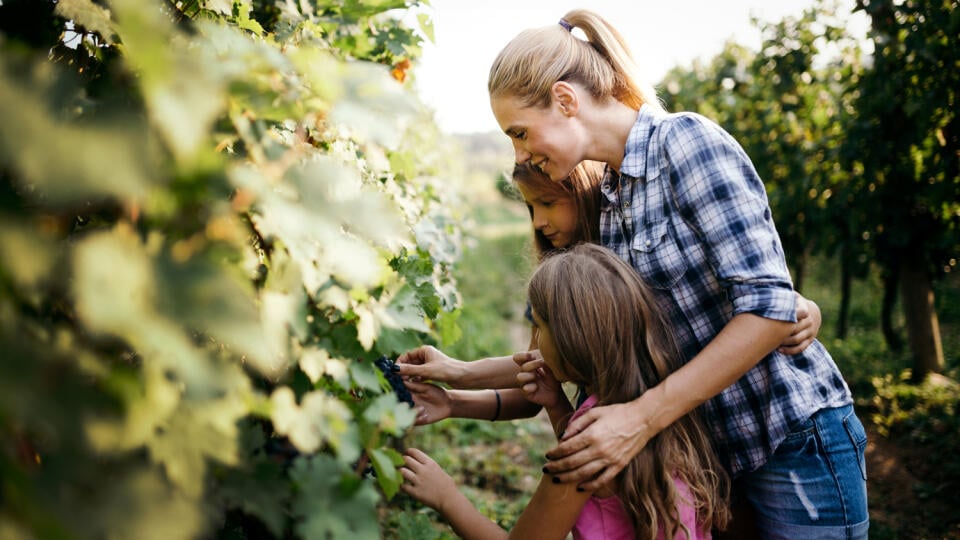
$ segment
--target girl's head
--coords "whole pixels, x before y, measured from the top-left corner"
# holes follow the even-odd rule
[[[532,276],[528,289],[529,301],[538,327],[548,330],[553,339],[550,349],[556,351],[556,358],[544,358],[552,368],[567,375],[570,381],[590,388],[602,404],[629,402],[661,381],[678,366],[676,347],[652,295],[634,270],[609,250],[594,244],[579,244],[569,249],[545,257]]]
[[[603,176],[603,164],[586,160],[578,164],[567,178],[560,182],[554,182],[543,173],[527,164],[516,164],[513,173],[513,181],[523,197],[529,212],[534,230],[534,244],[539,259],[552,250],[567,247],[580,242],[599,243],[599,213],[600,193],[598,188]]]
[[[659,383],[680,366],[680,358],[672,336],[652,293],[643,283],[636,272],[608,249],[592,244],[581,244],[546,257],[533,274],[528,289],[541,355],[558,379],[580,384],[597,396],[600,405],[630,402]],[[615,489],[632,518],[638,538],[655,538],[659,530],[672,539],[685,527],[676,513],[679,494],[674,480],[678,477],[688,485],[701,525],[724,528],[729,518],[727,503],[729,480],[713,450],[711,441],[698,413],[694,411],[676,421],[655,436],[616,478]]]
[[[522,31],[502,50],[494,61],[489,73],[488,90],[495,115],[501,126],[514,141],[518,162],[532,160],[555,180],[562,179],[582,156],[570,155],[570,140],[564,136],[564,111],[557,92],[557,83],[564,83],[560,88],[579,92],[579,102],[615,100],[637,111],[644,103],[660,108],[652,86],[642,83],[627,43],[615,28],[595,13],[585,10],[572,10],[561,20],[584,33],[586,41],[574,35],[567,27],[560,24]],[[559,163],[551,163],[543,156],[551,156]]]

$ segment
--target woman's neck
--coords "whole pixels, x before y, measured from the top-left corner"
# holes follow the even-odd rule
[[[588,151],[587,159],[605,162],[619,173],[624,155],[626,142],[631,130],[637,119],[638,112],[612,97],[603,102],[596,104],[593,113],[587,121],[587,129],[593,136]]]

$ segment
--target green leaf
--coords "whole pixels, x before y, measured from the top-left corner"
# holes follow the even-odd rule
[[[299,364],[301,370],[305,373],[312,383],[315,383],[324,376],[329,376],[341,385],[345,385],[349,382],[348,375],[348,361],[340,359],[332,358],[327,350],[309,347],[303,350],[300,355]]]
[[[195,395],[217,392],[224,387],[219,373],[196,347],[177,323],[160,315],[155,306],[157,292],[152,261],[134,231],[122,223],[110,232],[90,234],[76,245],[73,256],[74,270],[73,291],[78,315],[91,331],[121,337],[133,345],[146,362],[156,362],[168,369],[186,384],[186,390]]]
[[[355,461],[360,454],[359,436],[350,411],[341,401],[320,391],[312,391],[304,395],[300,405],[297,405],[295,395],[289,387],[282,387],[274,391],[271,397],[273,408],[271,418],[278,433],[288,436],[293,444],[301,451],[307,453],[316,452],[325,442],[337,450],[338,457],[345,462]]]
[[[375,471],[378,482],[385,495],[388,500],[392,498],[398,491],[403,479],[398,468],[404,463],[402,456],[394,449],[387,447],[368,450],[368,454]]]
[[[235,423],[247,412],[242,399],[237,394],[229,394],[221,399],[198,401],[183,401],[179,410],[169,418],[148,442],[147,447],[153,460],[163,465],[169,479],[189,496],[198,498],[203,494],[206,477],[207,461],[211,460],[227,465],[234,465],[238,463],[237,447],[238,431]]]
[[[415,409],[406,403],[399,402],[395,394],[391,392],[376,397],[363,413],[364,420],[379,427],[383,432],[398,436],[402,436],[405,430],[413,425],[416,415]]]
[[[371,362],[351,362],[349,366],[349,371],[352,379],[357,386],[363,389],[375,391],[381,389],[380,380],[376,369]]]
[[[56,260],[57,254],[57,246],[50,240],[21,225],[13,223],[4,218],[0,218],[0,258],[3,262],[0,271],[9,272],[16,286],[21,289],[30,289],[46,280]]]
[[[210,48],[192,45],[188,38],[176,29],[168,16],[159,9],[143,9],[140,0],[114,0],[111,4],[117,12],[117,32],[124,45],[125,58],[140,75],[139,79],[151,121],[155,125],[174,155],[182,162],[190,162],[196,155],[201,145],[206,142],[214,119],[226,109],[225,80],[217,68],[219,64],[205,54],[210,53]]]
[[[307,539],[353,540],[379,540],[380,536],[375,507],[379,497],[369,482],[357,480],[345,464],[339,463],[329,456],[318,455],[298,458],[291,468],[290,475],[299,487],[300,492],[293,502],[292,509],[297,522],[296,531],[300,537]]]
[[[12,76],[0,55],[0,115],[4,120],[0,125],[0,160],[11,164],[20,183],[26,186],[26,193],[48,204],[87,202],[92,197],[115,196],[121,199],[143,200],[154,181],[154,161],[145,127],[135,118],[122,116],[110,121],[87,121],[83,126],[62,122],[41,98],[46,89],[55,82],[49,66],[36,72]],[[14,82],[24,78],[30,85]]]

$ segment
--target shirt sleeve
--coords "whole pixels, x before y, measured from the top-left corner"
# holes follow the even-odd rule
[[[796,321],[796,299],[779,236],[775,228],[763,183],[746,153],[730,134],[703,116],[688,113],[675,116],[663,138],[666,154],[671,166],[670,178],[671,194],[683,220],[696,231],[703,243],[710,264],[720,284],[727,292],[733,304],[734,314],[749,313],[776,320]]]

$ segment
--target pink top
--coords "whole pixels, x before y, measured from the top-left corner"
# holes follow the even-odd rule
[[[634,530],[629,516],[619,498],[615,496],[605,497],[592,496],[585,504],[572,531],[574,540],[631,540],[635,538]],[[711,540],[710,529],[704,530],[696,523],[696,512],[693,506],[687,503],[691,498],[687,485],[680,478],[674,477],[674,482],[682,500],[679,509],[681,521],[691,532],[690,540]],[[572,416],[571,421],[584,413],[597,403],[597,395],[590,395]],[[676,535],[676,540],[687,540],[682,530]],[[660,531],[657,536],[657,540],[665,540],[664,532]]]

